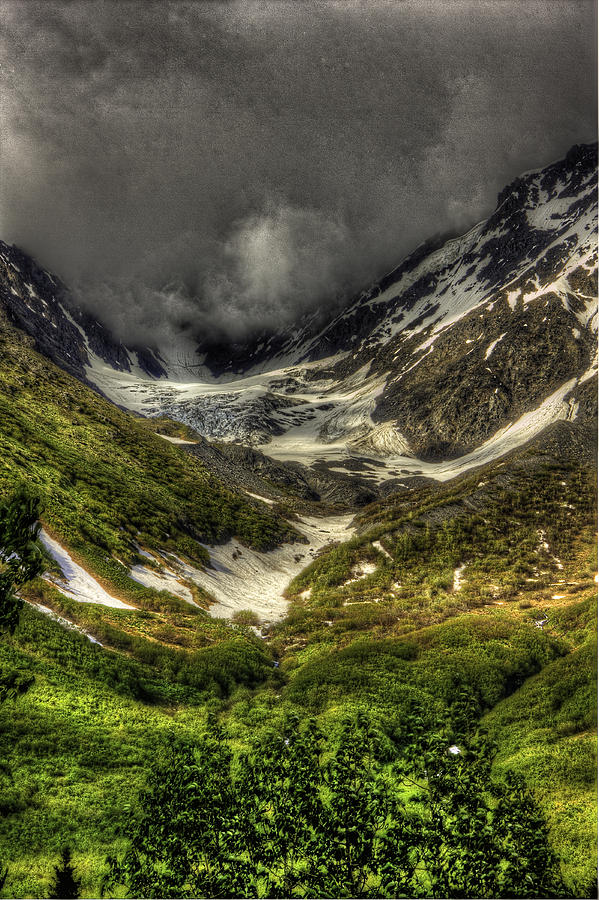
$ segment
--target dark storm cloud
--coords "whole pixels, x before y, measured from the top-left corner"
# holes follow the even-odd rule
[[[583,0],[398,0],[394,2],[165,2],[10,0],[3,3],[3,139],[1,236],[22,245],[79,290],[82,299],[128,339],[161,339],[183,327],[189,333],[221,328],[235,336],[264,325],[274,327],[304,310],[361,287],[434,231],[464,227],[491,209],[497,192],[513,175],[562,155],[573,142],[595,139],[594,3]]]

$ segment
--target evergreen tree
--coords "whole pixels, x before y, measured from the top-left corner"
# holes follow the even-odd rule
[[[21,486],[7,502],[0,507],[0,631],[7,630],[12,633],[17,625],[23,601],[14,591],[43,571],[43,557],[37,541],[40,527],[38,520],[40,512],[40,500],[27,487]]]
[[[74,900],[80,896],[80,879],[75,878],[75,873],[71,861],[71,853],[69,847],[64,847],[61,852],[61,861],[59,865],[55,867],[53,884],[52,882],[49,895],[50,900]]]

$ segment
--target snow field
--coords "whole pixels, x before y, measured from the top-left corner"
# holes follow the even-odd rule
[[[289,603],[282,594],[290,581],[306,566],[311,562],[319,549],[332,542],[348,540],[353,534],[350,524],[353,518],[352,514],[332,517],[306,517],[294,523],[294,527],[308,538],[308,544],[286,544],[272,551],[261,553],[239,545],[237,541],[230,541],[226,544],[207,548],[211,559],[211,569],[189,571],[190,577],[213,596],[216,602],[209,609],[210,615],[219,618],[231,618],[236,611],[251,609],[259,618],[261,623],[271,622],[284,617]]]
[[[163,569],[159,572],[141,565],[134,565],[129,572],[129,577],[145,586],[152,588],[158,591],[167,591],[179,597],[192,605],[197,606],[193,598],[192,593],[189,588],[180,581],[180,576],[169,568],[163,565]]]
[[[121,609],[133,609],[136,608],[112,596],[84,569],[73,560],[66,549],[50,536],[42,529],[39,540],[59,565],[64,575],[64,579],[58,579],[50,575],[43,576],[66,596],[83,603],[96,603],[109,607]]]
[[[283,593],[289,583],[314,557],[317,551],[327,544],[336,541],[348,540],[353,534],[350,524],[353,518],[352,514],[334,517],[306,517],[293,525],[309,539],[307,544],[286,544],[272,551],[263,553],[241,546],[235,541],[208,548],[212,567],[202,571],[172,554],[165,554],[160,573],[138,564],[131,569],[130,576],[140,583],[157,590],[166,590],[195,606],[192,592],[181,580],[191,581],[210,593],[216,602],[209,608],[209,614],[217,618],[231,618],[237,611],[249,609],[256,613],[263,624],[284,617],[288,605]],[[42,530],[40,538],[44,546],[61,567],[65,579],[59,579],[49,575],[43,576],[66,596],[83,603],[96,603],[113,608],[130,609],[136,608],[112,596],[87,572],[73,560],[66,549]],[[72,624],[58,616],[63,624]],[[42,611],[52,613],[43,606]]]

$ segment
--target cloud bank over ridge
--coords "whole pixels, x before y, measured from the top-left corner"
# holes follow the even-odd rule
[[[587,0],[428,0],[329,2],[201,2],[5,0],[1,5],[3,23],[1,237],[19,244],[78,290],[78,298],[129,341],[158,341],[178,333],[239,337],[262,328],[276,329],[304,311],[338,302],[396,263],[420,241],[442,229],[462,229],[492,209],[497,191],[523,169],[540,166],[565,153],[571,143],[595,139],[595,3]]]

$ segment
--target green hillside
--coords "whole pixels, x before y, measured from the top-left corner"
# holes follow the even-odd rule
[[[596,620],[589,630],[589,638],[582,646],[548,665],[537,675],[531,678],[513,695],[501,702],[483,720],[500,748],[496,763],[498,770],[520,772],[534,788],[550,825],[556,849],[575,884],[583,884],[591,878],[596,856],[597,840],[596,784],[597,766],[597,684],[596,680],[597,666]],[[566,610],[570,613],[590,605],[584,602]]]
[[[283,519],[227,489],[197,461],[36,354],[25,337],[7,327],[0,333],[1,495],[8,495],[21,479],[37,488],[44,502],[43,524],[104,584],[137,609],[115,609],[73,601],[39,578],[26,588],[25,596],[49,607],[95,637],[101,646],[26,605],[15,633],[0,637],[0,682],[28,688],[0,703],[0,861],[9,868],[2,897],[45,897],[62,845],[69,844],[85,897],[98,896],[108,855],[126,849],[122,828],[139,812],[139,793],[172,734],[197,744],[210,716],[216,716],[236,754],[288,723],[316,721],[333,743],[342,733],[348,716],[365,715],[375,729],[386,779],[405,751],[406,723],[417,713],[423,731],[458,743],[481,724],[494,742],[494,773],[520,772],[545,815],[566,882],[576,896],[591,896],[595,877],[596,636],[595,471],[590,432],[568,423],[555,427],[538,442],[494,464],[454,480],[399,493],[360,512],[354,539],[324,551],[289,585],[290,614],[260,641],[250,628],[213,619],[173,595],[144,587],[128,578],[125,566],[140,562],[139,548],[172,551],[200,566],[206,559],[202,544],[230,538],[263,550],[296,535]]]
[[[375,636],[397,635],[477,609],[484,613],[504,608],[529,621],[557,602],[552,597],[559,592],[564,600],[594,588],[595,558],[594,550],[596,482],[592,443],[586,429],[560,422],[542,441],[492,465],[442,484],[416,488],[368,507],[357,516],[358,533],[353,539],[321,555],[292,582],[287,593],[293,601],[292,613],[276,635],[277,646],[334,642],[337,646],[351,639],[353,632],[364,630]]]
[[[436,714],[451,713],[458,698],[465,696],[496,744],[495,767],[498,773],[516,772],[522,774],[548,818],[551,842],[562,861],[562,869],[575,896],[583,896],[596,877],[597,656],[596,651],[596,479],[593,444],[588,431],[564,424],[555,426],[542,440],[504,460],[447,483],[414,490],[370,507],[358,516],[359,532],[351,541],[323,554],[296,578],[288,590],[293,604],[287,619],[274,630],[272,644],[282,656],[282,668],[288,680],[282,697],[333,724],[347,707],[369,710],[392,735],[414,702]]]
[[[196,565],[206,564],[208,555],[201,543],[218,543],[234,537],[242,543],[262,551],[298,537],[289,525],[262,505],[228,489],[198,462],[152,432],[144,422],[123,411],[36,353],[29,339],[5,323],[0,330],[0,496],[9,494],[22,479],[41,494],[44,527],[118,597],[136,606],[154,610],[188,612],[187,604],[179,598],[147,588],[128,577],[127,566],[144,562],[139,548],[174,553]],[[38,593],[55,609],[61,602],[55,593],[39,584]],[[198,589],[196,599],[206,606],[206,599]]]

